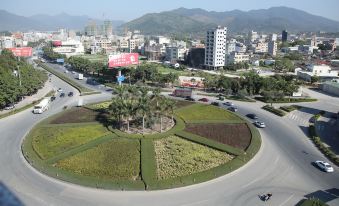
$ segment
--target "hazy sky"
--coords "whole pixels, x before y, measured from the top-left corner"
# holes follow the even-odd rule
[[[193,8],[200,8],[211,11],[227,11],[237,9],[246,11],[254,9],[265,9],[274,6],[285,6],[303,10],[312,14],[318,15],[339,21],[339,0],[164,0],[82,0],[0,0],[0,8],[19,15],[28,16],[36,14],[49,14],[54,15],[63,12],[73,15],[87,15],[94,18],[98,18],[102,19],[103,17],[116,20],[122,20],[127,21],[139,17],[144,14],[152,12],[158,12],[175,9],[180,7]]]

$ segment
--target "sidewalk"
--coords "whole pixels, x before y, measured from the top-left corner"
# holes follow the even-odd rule
[[[36,101],[42,98],[48,94],[53,88],[52,83],[47,80],[43,88],[39,90],[38,91],[37,93],[31,96],[27,96],[21,101],[15,104],[15,109],[18,109],[19,109],[27,105],[33,103],[31,102]],[[14,110],[14,109],[10,110],[6,110],[0,111],[0,115],[4,114],[9,113]]]

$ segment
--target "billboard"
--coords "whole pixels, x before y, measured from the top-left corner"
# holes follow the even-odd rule
[[[59,41],[53,41],[52,44],[54,47],[62,46],[62,41],[57,40]]]
[[[204,78],[198,77],[179,76],[179,82],[180,86],[184,87],[188,87],[203,88],[204,86]]]
[[[15,56],[22,57],[28,57],[32,56],[32,47],[19,47],[17,48],[8,48]]]
[[[139,63],[139,54],[137,53],[122,53],[124,54],[109,55],[109,66],[110,68],[115,67],[120,67],[125,66],[134,65]]]

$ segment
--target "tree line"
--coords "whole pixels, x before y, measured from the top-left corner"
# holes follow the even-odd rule
[[[18,102],[21,98],[25,96],[29,96],[36,93],[38,89],[42,88],[44,84],[47,79],[47,75],[45,72],[34,69],[32,65],[29,64],[23,59],[18,60],[12,53],[11,51],[4,49],[0,55],[0,109],[5,107],[7,105],[12,104]],[[21,85],[19,84],[21,79]]]
[[[241,96],[254,95],[261,95],[265,98],[270,99],[281,99],[287,96],[291,96],[293,92],[298,91],[299,87],[302,84],[291,75],[276,75],[268,77],[263,77],[259,76],[256,72],[252,71],[242,75],[240,78],[230,78],[222,75],[218,76],[208,74],[200,73],[201,76],[204,77],[204,83],[205,89],[221,93],[225,93],[227,95],[237,95]]]

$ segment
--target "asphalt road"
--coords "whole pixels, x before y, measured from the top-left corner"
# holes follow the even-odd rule
[[[252,161],[243,167],[232,173],[208,182],[181,188],[158,191],[136,191],[132,192],[120,191],[110,191],[84,187],[60,181],[41,174],[29,165],[23,158],[20,147],[23,138],[36,123],[49,116],[62,111],[63,106],[76,105],[79,95],[77,91],[57,78],[52,76],[52,82],[56,88],[63,88],[64,92],[74,91],[75,97],[58,98],[51,104],[51,109],[40,115],[33,114],[28,110],[0,120],[0,181],[20,200],[26,205],[124,205],[134,205],[143,206],[160,205],[164,206],[171,205],[181,206],[220,205],[244,206],[263,205],[275,205],[279,206],[294,205],[302,198],[316,196],[326,200],[329,205],[339,205],[339,168],[334,166],[335,172],[330,174],[322,172],[311,164],[313,161],[326,159],[313,145],[306,136],[301,128],[293,122],[279,117],[260,109],[261,103],[254,103],[236,102],[240,114],[255,113],[259,116],[259,120],[264,120],[268,128],[260,129],[263,141],[262,148]],[[86,103],[110,99],[111,95],[107,93],[82,97]],[[262,202],[257,196],[268,192],[274,193],[270,202]],[[338,105],[330,104],[326,106],[332,110],[338,109]],[[322,107],[322,102],[307,104],[316,107]]]

